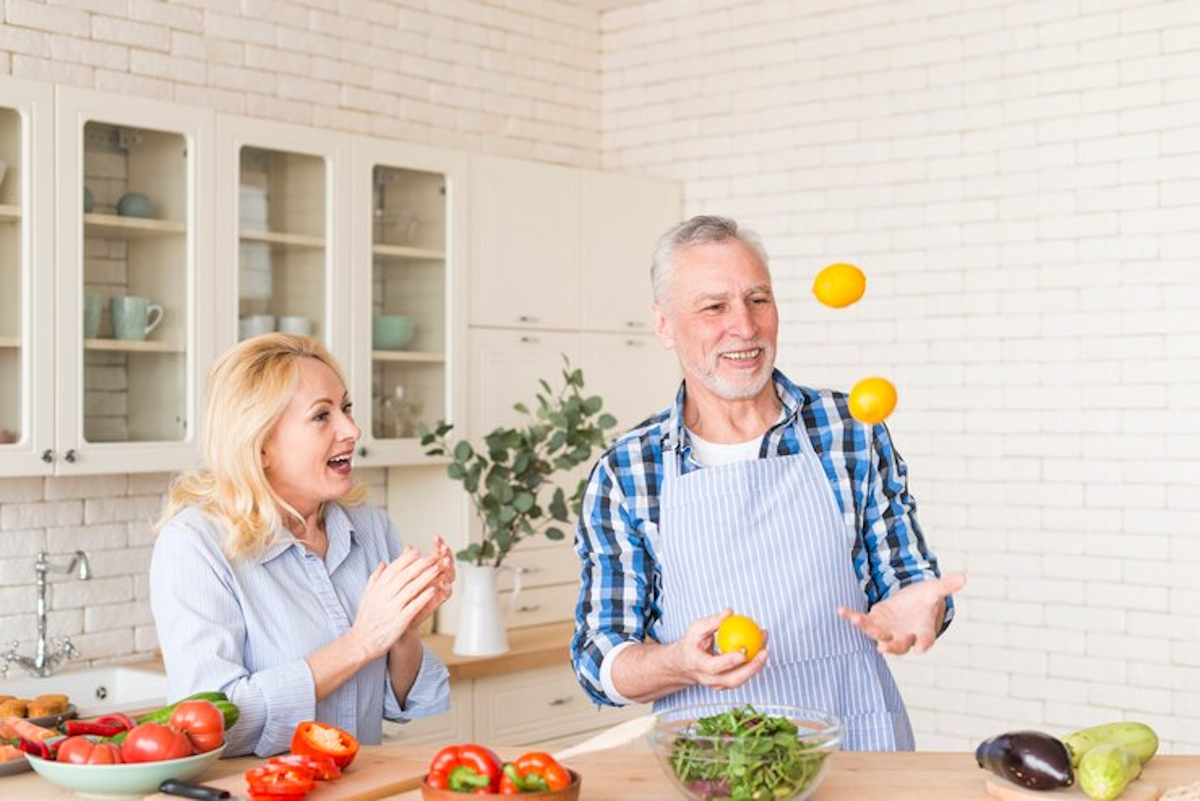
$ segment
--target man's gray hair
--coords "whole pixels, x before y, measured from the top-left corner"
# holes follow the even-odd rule
[[[652,288],[655,301],[665,307],[667,286],[673,269],[675,256],[681,250],[697,244],[735,239],[741,242],[753,251],[769,274],[768,256],[759,235],[750,229],[739,228],[737,222],[729,218],[712,215],[699,215],[677,224],[664,233],[660,238],[653,252],[651,271]]]

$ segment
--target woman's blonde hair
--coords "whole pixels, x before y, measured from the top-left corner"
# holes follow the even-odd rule
[[[159,530],[185,508],[195,505],[225,525],[224,551],[231,560],[261,555],[280,538],[285,515],[301,520],[303,516],[274,491],[265,475],[262,453],[279,419],[293,395],[299,379],[299,360],[312,357],[330,367],[345,384],[344,374],[328,350],[319,340],[309,337],[277,333],[248,339],[225,353],[213,365],[208,376],[205,421],[202,437],[205,466],[179,475],[171,485],[166,509],[155,529]],[[361,503],[369,488],[357,485],[338,501],[347,504]]]

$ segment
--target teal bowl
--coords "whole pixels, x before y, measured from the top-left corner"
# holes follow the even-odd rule
[[[160,784],[167,779],[188,780],[198,777],[217,760],[225,749],[224,744],[213,751],[180,759],[141,763],[106,765],[86,765],[56,762],[29,755],[28,761],[35,772],[54,784],[89,798],[107,799],[140,797],[157,792]]]
[[[117,207],[118,215],[123,216],[141,218],[150,218],[153,214],[152,203],[146,195],[136,192],[128,192],[119,199]]]
[[[372,316],[372,345],[375,350],[400,350],[412,340],[415,332],[415,323],[412,318],[402,315],[383,314]]]

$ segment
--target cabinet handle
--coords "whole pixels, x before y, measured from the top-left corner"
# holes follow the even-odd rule
[[[626,321],[626,326],[629,328],[635,328],[640,329],[646,326],[642,321]]]
[[[47,449],[42,452],[40,457],[43,462],[47,463],[51,463],[53,460],[53,452],[51,449]]]
[[[535,316],[531,315],[519,315],[517,319],[522,323],[535,323],[539,322],[539,318]]]
[[[638,340],[626,340],[626,346],[633,347],[644,347],[646,343],[642,341]]]
[[[533,604],[531,605],[522,605],[517,607],[516,611],[519,613],[523,613],[532,612],[540,609],[540,604]]]
[[[536,573],[540,572],[541,568],[537,567],[516,567],[515,569],[523,575],[527,575]]]
[[[368,449],[364,446],[360,446],[358,450],[358,455],[365,458],[368,454]]]
[[[521,336],[518,341],[525,344],[536,344],[540,342],[540,340],[538,337],[526,336]]]
[[[68,463],[72,463],[76,462],[76,449],[69,449],[65,454],[64,458]]]
[[[569,695],[565,697],[558,697],[553,699],[548,702],[548,705],[554,707],[561,706],[565,705],[569,703],[573,700]]]

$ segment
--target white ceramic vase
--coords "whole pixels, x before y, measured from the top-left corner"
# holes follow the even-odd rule
[[[457,566],[458,575],[462,578],[463,590],[457,629],[452,652],[463,656],[491,656],[507,653],[508,647],[505,625],[505,615],[515,602],[521,590],[521,571],[504,566],[498,568],[490,565],[481,566],[460,561]],[[497,574],[502,570],[511,572],[513,576],[512,592],[505,604],[500,602],[496,584]]]

